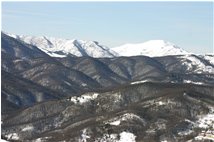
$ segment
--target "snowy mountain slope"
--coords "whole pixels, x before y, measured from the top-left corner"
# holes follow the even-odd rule
[[[205,56],[199,55],[189,54],[187,55],[176,55],[170,56],[156,57],[152,57],[154,58],[163,65],[164,65],[164,68],[169,72],[177,73],[182,74],[214,74],[214,66],[212,63],[214,60],[214,56],[210,56],[206,55]],[[193,79],[192,77],[191,79]]]
[[[208,62],[214,66],[214,53],[212,56],[211,54],[209,55],[199,56],[201,57],[208,61]]]
[[[214,64],[213,66],[214,57],[208,56],[201,56],[201,57],[194,55],[184,55],[179,57],[181,60],[181,64],[187,68],[187,70],[188,70],[194,71],[194,73],[209,73],[214,74]]]
[[[111,49],[119,54],[119,56],[132,56],[143,55],[152,57],[157,56],[175,55],[179,55],[188,54],[188,52],[177,46],[172,43],[162,40],[151,40],[146,42],[137,44],[127,44],[117,47],[111,48]]]
[[[69,54],[71,54],[79,57],[84,56],[89,56],[97,58],[100,57],[113,57],[117,54],[113,51],[112,51],[107,47],[99,44],[98,42],[94,41],[88,41],[72,39],[65,39],[57,38],[42,36],[38,37],[34,36],[30,36],[16,35],[5,33],[8,35],[12,37],[23,41],[29,44],[36,46],[40,49],[45,52],[49,55],[53,57],[65,57]]]
[[[49,55],[53,57],[65,57],[68,55],[73,55],[79,57],[84,56],[88,56],[97,58],[104,57],[130,56],[134,56],[143,55],[153,57],[155,57],[173,55],[181,55],[192,54],[188,52],[172,43],[162,40],[150,40],[146,42],[137,44],[126,44],[121,46],[110,48],[107,47],[99,44],[98,42],[94,41],[88,41],[73,39],[66,39],[56,38],[43,36],[35,37],[37,36],[32,36],[16,35],[3,32],[7,35],[25,42],[32,45],[36,46],[43,51]],[[203,58],[206,60],[210,60],[210,64],[214,64],[213,57],[213,55],[205,55]]]

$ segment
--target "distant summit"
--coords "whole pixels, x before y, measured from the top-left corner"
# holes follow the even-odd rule
[[[189,54],[188,52],[179,47],[172,43],[162,40],[150,40],[148,41],[143,43],[135,44],[127,44],[117,47],[111,49],[113,50],[119,54],[119,56],[132,56],[143,55],[152,57],[157,56],[175,55],[180,55]]]

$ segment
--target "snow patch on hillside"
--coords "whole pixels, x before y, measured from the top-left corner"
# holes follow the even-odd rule
[[[208,62],[214,66],[214,55],[206,55],[201,57],[203,58],[208,61]]]
[[[104,134],[102,138],[99,138],[94,141],[97,142],[136,142],[136,137],[133,133],[124,131],[120,133],[119,136],[119,140],[118,138],[118,134]]]
[[[143,121],[145,120],[136,115],[132,113],[126,113],[122,115],[109,120],[106,122],[104,123],[106,124],[115,125],[116,126],[121,125],[119,124],[123,121],[126,121],[135,119],[141,121],[143,124],[147,122]]]
[[[28,126],[24,128],[23,127],[22,131],[30,131],[34,129],[34,127],[32,126]]]
[[[131,82],[132,86],[134,84],[139,84],[144,83],[149,81],[147,80],[143,80],[139,81]]]
[[[195,140],[209,140],[214,141],[214,107],[211,107],[209,108],[210,110],[208,114],[199,116],[199,118],[197,122],[196,123],[196,127],[198,127],[202,129],[202,130],[199,134],[199,135],[195,137]]]
[[[199,120],[197,122],[199,128],[208,129],[212,129],[214,132],[214,114],[206,114],[208,115],[201,116]]]
[[[31,141],[34,142],[43,142],[48,141],[48,139],[52,138],[50,137],[44,137],[40,138],[36,138],[38,139]]]
[[[136,136],[132,133],[128,132],[123,132],[121,133],[120,134],[120,140],[117,142],[135,142],[135,140]]]
[[[9,140],[19,140],[19,137],[17,133],[11,133],[4,136]]]
[[[81,131],[81,135],[79,141],[80,142],[87,142],[87,139],[91,138],[89,137],[91,136],[87,133],[87,129],[86,128]]]
[[[100,95],[97,93],[86,93],[88,94],[84,94],[78,97],[76,96],[72,97],[69,99],[67,100],[71,101],[76,104],[82,104],[90,101],[95,99]]]
[[[192,84],[203,85],[205,83],[201,82],[196,82],[189,80],[183,80],[183,83],[188,83]]]

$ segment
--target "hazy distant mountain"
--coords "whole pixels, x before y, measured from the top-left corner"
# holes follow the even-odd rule
[[[175,55],[182,55],[189,54],[188,52],[177,46],[172,43],[162,40],[151,40],[146,42],[137,44],[127,44],[117,47],[112,48],[113,51],[117,52],[119,56],[132,56],[143,55],[152,57],[157,56]]]

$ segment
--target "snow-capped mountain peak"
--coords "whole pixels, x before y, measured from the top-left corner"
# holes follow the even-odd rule
[[[116,52],[121,56],[133,56],[142,55],[154,57],[154,56],[158,56],[175,55],[179,55],[188,54],[188,52],[179,47],[174,44],[173,43],[162,40],[150,40],[148,41],[143,43],[133,44],[127,44],[117,47],[112,48],[112,50]]]
[[[53,57],[65,57],[70,54],[78,57],[85,56],[89,56],[97,58],[104,57],[128,56],[134,56],[143,55],[153,57],[159,56],[176,55],[183,55],[190,54],[190,53],[170,42],[162,40],[150,40],[146,42],[142,43],[134,44],[125,44],[121,46],[112,48],[109,48],[103,45],[99,44],[99,42],[95,41],[90,41],[74,39],[68,39],[56,38],[44,36],[28,36],[11,34],[5,33],[7,35],[25,42],[32,45],[36,46],[43,51],[49,55]]]
[[[10,34],[6,33],[8,35],[12,37],[23,41],[29,44],[36,46],[43,51],[49,55],[53,57],[65,57],[70,54],[80,57],[83,56],[89,56],[97,58],[100,57],[113,57],[117,54],[116,53],[107,47],[99,44],[99,42],[95,41],[89,41],[73,39],[65,39],[49,37],[45,36],[38,36],[40,37],[33,36],[27,36]]]

